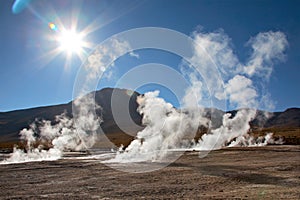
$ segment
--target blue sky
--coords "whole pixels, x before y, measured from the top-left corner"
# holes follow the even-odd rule
[[[49,40],[49,36],[57,34],[48,27],[48,23],[60,20],[65,27],[69,27],[72,20],[72,13],[77,13],[79,31],[90,25],[96,29],[84,39],[96,45],[112,35],[129,29],[148,26],[169,28],[190,35],[199,27],[208,32],[222,29],[231,39],[234,51],[241,61],[246,60],[250,53],[249,49],[244,45],[248,40],[260,32],[269,31],[281,31],[286,35],[289,45],[286,51],[286,62],[274,64],[274,70],[269,81],[264,82],[264,87],[268,90],[275,105],[275,110],[284,110],[289,107],[300,107],[300,94],[299,90],[300,78],[299,54],[300,50],[300,1],[294,1],[203,1],[163,0],[135,1],[129,0],[125,1],[102,1],[98,0],[80,1],[63,1],[55,0],[51,1],[41,0],[32,1],[30,5],[32,9],[25,8],[20,14],[13,14],[11,10],[14,0],[0,1],[0,94],[0,111],[7,111],[26,108],[64,103],[69,102],[72,98],[73,85],[76,77],[76,73],[83,62],[77,57],[73,55],[70,66],[65,66],[66,52],[62,52],[53,59],[46,54],[58,46],[56,42]],[[117,61],[111,71],[112,77],[99,84],[99,88],[107,86],[113,86],[116,80],[133,66],[144,63],[153,62],[162,63],[175,68],[180,64],[180,57],[163,52],[149,51],[147,52],[139,52],[140,58],[126,57]],[[176,99],[166,90],[162,90],[162,96],[176,105]],[[144,92],[152,88],[145,86],[138,91]],[[92,50],[87,48],[87,52]]]

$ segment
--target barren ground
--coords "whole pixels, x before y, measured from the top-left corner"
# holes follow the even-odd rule
[[[38,162],[4,165],[0,165],[0,199],[7,199],[300,199],[300,145],[293,146],[275,146],[225,149],[212,152],[204,158],[198,158],[197,152],[188,152],[174,163],[158,171],[135,174],[118,171],[96,161],[69,159],[47,162]]]

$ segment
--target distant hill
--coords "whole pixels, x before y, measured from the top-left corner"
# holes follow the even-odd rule
[[[271,115],[270,119],[266,121],[265,127],[300,127],[300,109],[298,108],[290,108],[282,112],[278,112],[270,113]]]
[[[142,129],[141,123],[142,117],[137,111],[138,106],[136,99],[140,94],[136,92],[124,89],[106,88],[95,92],[95,102],[102,107],[101,115],[103,119],[101,126],[106,135],[112,135],[118,132],[117,136],[111,136],[114,137],[120,137],[120,133],[125,135],[124,130],[121,130],[114,120],[111,103],[112,95],[113,93],[117,102],[114,106],[116,112],[122,111],[127,105],[128,107],[131,119],[128,119],[128,115],[123,117],[121,120],[122,127],[126,128],[125,132],[131,132],[132,136]],[[19,135],[19,131],[24,128],[28,128],[30,124],[36,120],[42,119],[54,121],[56,115],[59,115],[64,112],[70,117],[72,117],[72,102],[65,104],[35,108],[5,112],[0,112],[0,142],[18,141]],[[300,125],[300,108],[290,108],[282,112],[273,112],[258,111],[257,116],[251,123],[251,127],[269,130],[279,130],[295,128],[299,131]],[[222,121],[222,117],[225,112],[217,109],[207,109],[207,115],[213,116],[213,119],[215,126],[220,126]],[[234,116],[237,111],[233,110],[228,112]],[[132,126],[131,120],[136,125]]]
[[[19,132],[24,128],[28,128],[30,124],[37,120],[45,119],[46,120],[54,121],[56,116],[61,114],[65,112],[67,116],[72,117],[72,102],[67,103],[59,105],[42,107],[19,110],[7,112],[0,112],[0,142],[16,141],[19,137]],[[102,119],[103,117],[103,123],[100,125],[105,134],[114,133],[119,132],[117,133],[124,132],[116,124],[113,117],[111,106],[111,97],[113,93],[115,99],[118,101],[115,107],[116,112],[126,106],[128,106],[131,119],[136,125],[132,130],[133,134],[142,129],[142,127],[140,126],[142,118],[137,111],[138,105],[136,102],[136,98],[141,94],[131,91],[124,89],[118,89],[106,88],[95,92],[95,99],[96,103],[102,107],[101,114]],[[125,120],[126,121],[121,122],[123,127],[124,123],[128,123],[130,122]]]

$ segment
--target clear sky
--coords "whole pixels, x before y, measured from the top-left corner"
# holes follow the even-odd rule
[[[85,38],[90,44],[84,48],[88,53],[93,47],[112,35],[129,29],[148,26],[169,28],[189,35],[199,27],[209,32],[221,29],[231,38],[234,50],[240,60],[245,60],[249,55],[249,48],[245,48],[245,43],[252,37],[263,31],[281,31],[286,35],[289,45],[286,51],[286,62],[274,64],[274,70],[269,81],[266,82],[264,87],[270,92],[271,97],[275,103],[275,110],[284,110],[289,107],[300,107],[300,66],[299,62],[300,42],[300,1],[290,0],[277,1],[255,0],[228,0],[224,1],[206,0],[187,1],[181,0],[153,0],[145,1],[123,0],[109,0],[105,1],[97,0],[80,1],[74,0],[65,1],[57,0],[33,0],[24,10],[17,14],[12,13],[13,0],[0,1],[0,112],[26,108],[64,103],[72,100],[73,85],[75,80],[76,74],[84,59],[84,54],[81,59],[75,55],[68,59],[68,53],[62,50],[54,57],[49,53],[58,47],[58,42],[51,40],[57,33],[48,23],[54,22],[56,26],[62,25],[67,29],[71,27],[72,20],[77,19],[77,31],[81,31],[88,27],[93,29]],[[113,86],[113,81],[132,66],[149,62],[157,62],[172,66],[178,66],[180,58],[168,54],[148,51],[146,55],[153,55],[144,59],[126,58],[122,64],[122,59],[118,60],[111,72],[114,78],[99,84],[99,88],[107,86]],[[171,101],[176,101],[168,91],[161,95]],[[143,92],[151,89],[151,87],[144,87],[138,91]],[[125,66],[122,71],[118,66]],[[141,56],[144,52],[138,52]]]

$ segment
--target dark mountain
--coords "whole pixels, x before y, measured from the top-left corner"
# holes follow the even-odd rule
[[[270,119],[266,121],[265,127],[300,127],[300,109],[298,108],[290,108],[282,112],[277,112],[271,113],[271,115]]]
[[[294,128],[300,128],[300,108],[290,108],[282,112],[271,112],[259,110],[258,109],[256,115],[255,119],[249,124],[253,127],[268,128],[287,128],[285,127]],[[214,127],[219,127],[222,123],[222,116],[226,113],[230,113],[232,118],[235,116],[238,111],[239,110],[234,110],[225,112],[221,110],[213,108],[207,108],[206,110],[205,108],[206,116],[206,117],[211,118],[212,122],[213,120]]]
[[[138,105],[136,100],[139,93],[124,89],[119,89],[105,88],[94,93],[96,103],[102,107],[102,111],[98,114],[101,115],[103,119],[101,126],[102,129],[107,135],[115,133],[126,133],[130,132],[133,135],[140,130],[142,130],[141,122],[142,118],[137,111]],[[67,116],[72,117],[72,102],[60,105],[41,107],[21,110],[6,112],[0,112],[0,142],[15,141],[19,139],[19,131],[24,128],[28,128],[30,124],[37,120],[45,119],[54,122],[56,116],[65,112]],[[290,108],[282,112],[274,112],[274,113],[262,111],[257,111],[257,116],[251,123],[251,127],[268,128],[300,128],[300,108]],[[206,115],[213,120],[214,128],[220,126],[222,122],[222,117],[225,112],[217,109],[206,109]],[[233,116],[237,113],[237,110],[229,111]]]
[[[69,113],[71,113],[72,107],[72,103],[58,105],[54,106],[50,106],[34,108],[0,113],[0,138],[2,142],[5,141],[15,141],[18,137],[18,132],[24,128],[28,128],[30,124],[34,122],[36,120],[42,119],[54,121],[56,115],[59,115],[64,112]]]
[[[128,119],[128,114],[123,120],[119,120],[118,123],[123,128],[128,128],[124,131],[131,131],[133,134],[142,129],[141,125],[141,117],[137,111],[138,104],[136,103],[136,99],[140,94],[136,92],[131,91],[124,89],[118,89],[106,88],[95,92],[95,99],[96,103],[102,107],[100,115],[103,119],[103,123],[101,125],[102,130],[107,134],[111,133],[120,132],[124,132],[116,123],[113,115],[111,103],[115,106],[113,111],[117,114],[126,112],[130,114],[131,118],[132,119]],[[28,128],[30,124],[37,120],[49,120],[54,123],[55,119],[55,116],[59,115],[65,112],[67,116],[72,117],[72,102],[67,103],[59,105],[42,107],[6,112],[0,112],[0,142],[14,141],[18,140],[19,136],[19,132],[24,128]],[[112,94],[114,98],[113,97],[114,101],[112,101]]]

